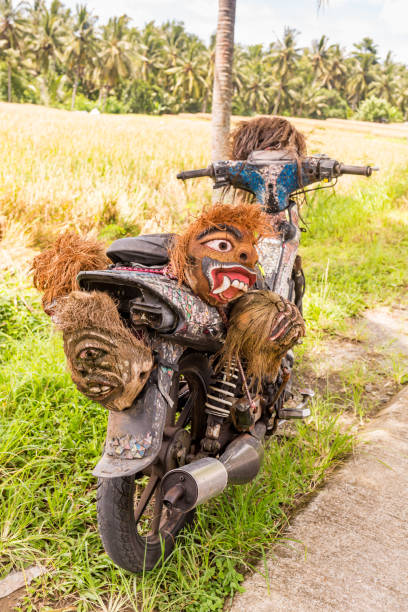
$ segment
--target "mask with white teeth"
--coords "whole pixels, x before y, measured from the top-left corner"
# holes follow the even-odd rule
[[[257,276],[255,267],[258,259],[255,243],[254,234],[239,227],[227,224],[221,224],[216,227],[209,227],[190,240],[187,251],[188,257],[188,263],[185,273],[186,281],[196,294],[212,306],[224,305],[242,296],[255,284]]]

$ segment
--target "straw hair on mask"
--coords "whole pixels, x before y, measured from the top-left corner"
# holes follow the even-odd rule
[[[73,232],[65,232],[59,236],[53,245],[35,257],[31,266],[33,274],[33,283],[36,288],[43,292],[43,308],[54,300],[68,294],[72,291],[79,289],[76,278],[80,271],[106,269],[110,262],[105,253],[105,247],[103,243],[91,238],[84,238]]]
[[[64,335],[84,329],[94,329],[107,330],[112,338],[120,338],[124,340],[137,341],[130,331],[127,329],[121,319],[114,301],[108,294],[97,291],[88,292],[80,291],[73,291],[70,294],[59,299],[53,310],[52,320],[56,328],[64,333]]]

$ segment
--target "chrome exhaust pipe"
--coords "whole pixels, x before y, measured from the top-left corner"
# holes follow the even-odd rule
[[[223,464],[216,458],[206,457],[181,467],[167,472],[163,478],[161,483],[163,498],[163,502],[169,509],[175,508],[183,512],[187,512],[202,503],[222,492],[228,483],[228,476],[227,471]]]
[[[241,435],[231,442],[219,459],[208,457],[203,458],[182,467],[167,472],[161,482],[163,502],[169,509],[175,508],[183,512],[187,512],[222,492],[228,484],[244,484],[253,479],[259,471],[264,453],[262,442],[266,427],[260,423],[256,428],[256,437],[246,433]]]

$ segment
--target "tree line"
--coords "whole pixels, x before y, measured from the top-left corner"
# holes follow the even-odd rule
[[[169,21],[159,25],[150,21],[142,28],[133,27],[129,16],[112,17],[105,25],[98,25],[98,17],[89,11],[85,5],[78,5],[73,12],[59,0],[53,0],[48,6],[44,0],[36,0],[31,4],[9,0],[0,0],[0,95],[3,100],[37,103],[87,111],[96,106],[107,112],[153,113],[210,112],[214,69],[215,35],[208,46],[196,35],[186,31],[183,23]],[[286,27],[281,38],[268,45],[235,45],[233,73],[233,113],[242,115],[259,114],[277,114],[316,118],[339,117],[354,117],[371,120],[400,121],[408,119],[408,67],[394,60],[390,51],[382,61],[374,40],[366,36],[347,53],[339,44],[333,43],[324,35],[306,48],[298,45],[299,31]]]

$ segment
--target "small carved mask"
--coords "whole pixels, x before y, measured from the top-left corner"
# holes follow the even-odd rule
[[[123,338],[114,337],[106,330],[94,328],[82,329],[77,332],[64,332],[64,348],[72,378],[79,391],[91,399],[100,403],[110,410],[120,411],[130,407],[143,388],[149,376],[153,363],[152,356],[150,350],[135,339],[129,341]]]
[[[258,255],[254,245],[255,241],[254,234],[234,225],[225,224],[217,227],[210,227],[191,239],[187,248],[187,265],[185,273],[187,282],[195,293],[210,305],[223,305],[238,298],[248,291],[254,284],[256,280],[256,266]]]
[[[259,383],[264,379],[275,380],[283,357],[305,334],[305,327],[303,319],[297,307],[287,299],[269,290],[250,292],[235,303],[232,308],[229,319],[229,326],[225,343],[222,350],[222,363],[230,363],[238,357],[243,358],[246,363],[246,371],[253,383]]]
[[[115,303],[108,295],[100,292],[85,293],[74,291],[69,296],[58,299],[51,315],[55,326],[63,332],[64,349],[73,381],[81,393],[111,410],[120,411],[130,407],[146,383],[153,366],[152,351],[126,328],[119,316]]]

